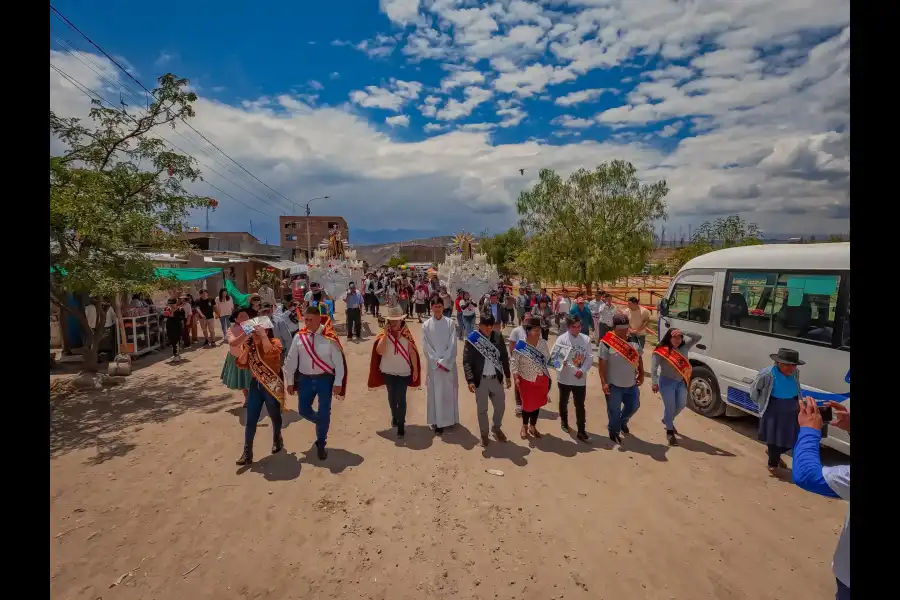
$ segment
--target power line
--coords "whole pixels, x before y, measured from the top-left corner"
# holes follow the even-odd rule
[[[68,26],[74,31],[80,35],[127,75],[133,81],[146,91],[150,95],[158,100],[153,92],[145,86],[115,59],[76,26],[57,9],[50,3],[50,9]],[[192,130],[208,143],[241,169],[265,187],[289,203],[293,208],[294,202],[264,182],[231,157],[203,134],[182,118],[181,120]]]
[[[86,86],[57,66],[50,62],[50,67],[75,86],[80,91],[90,99],[95,100],[112,108],[115,108],[112,104],[97,93]],[[269,217],[275,218],[274,216],[247,204],[208,181],[203,180],[204,183],[240,204],[254,211]],[[184,154],[188,153],[167,139],[160,137],[160,139],[176,150]],[[229,180],[216,171],[212,170],[220,176],[229,181]],[[137,121],[125,113],[124,114],[136,122]]]
[[[118,81],[117,77],[104,67],[90,58],[90,54],[79,51],[71,41],[54,35],[57,42],[68,48],[69,54],[94,73],[113,88],[120,88],[131,94],[135,98],[142,100],[139,93]],[[220,165],[230,173],[254,185],[241,172],[235,171],[233,167],[219,160],[202,147],[189,135],[178,130],[173,124],[173,131],[214,162]],[[281,208],[269,200],[241,186],[212,167],[201,161],[196,159],[202,166],[215,173],[239,189],[277,210]],[[84,61],[79,54],[83,54],[86,60],[111,77],[106,77]],[[159,137],[171,144],[168,139],[156,133]],[[189,154],[180,148],[181,153]],[[121,98],[121,89],[119,92]],[[127,105],[122,101],[123,105]]]

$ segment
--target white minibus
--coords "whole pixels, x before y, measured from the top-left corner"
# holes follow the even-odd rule
[[[749,399],[750,386],[758,371],[774,362],[769,357],[781,348],[794,348],[806,364],[800,368],[801,386],[808,390],[849,396],[850,342],[850,243],[828,243],[801,245],[788,244],[747,246],[719,250],[692,259],[681,268],[671,283],[666,299],[661,303],[660,338],[672,327],[702,335],[702,340],[691,349],[689,357],[693,370],[688,396],[688,406],[700,414],[711,417],[759,412]],[[851,442],[846,432],[827,426],[822,444],[849,455]]]

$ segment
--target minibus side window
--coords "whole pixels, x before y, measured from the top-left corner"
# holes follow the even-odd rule
[[[770,333],[774,304],[773,300],[776,282],[778,278],[777,273],[749,273],[735,272],[729,274],[723,299],[722,325],[726,327],[733,327]]]
[[[668,301],[669,315],[673,318],[705,324],[709,322],[711,309],[712,287],[704,285],[676,284]]]

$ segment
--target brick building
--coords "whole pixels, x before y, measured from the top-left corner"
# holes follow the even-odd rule
[[[313,252],[317,248],[318,244],[327,238],[331,229],[336,228],[341,235],[343,240],[350,241],[349,230],[346,220],[339,216],[279,216],[279,230],[280,246],[294,249],[298,258],[305,255],[307,247],[307,221],[309,228],[309,244]]]

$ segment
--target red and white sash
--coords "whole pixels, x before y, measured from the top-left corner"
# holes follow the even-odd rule
[[[403,346],[400,339],[394,337],[389,333],[387,333],[388,340],[392,343],[394,348],[395,354],[399,354],[405,361],[409,366],[412,370],[412,364],[410,356],[407,350]]]
[[[326,373],[331,375],[335,375],[335,370],[319,357],[314,348],[314,343],[309,338],[312,334],[307,335],[307,334],[300,332],[298,336],[304,349],[310,358],[314,368],[317,367]]]

